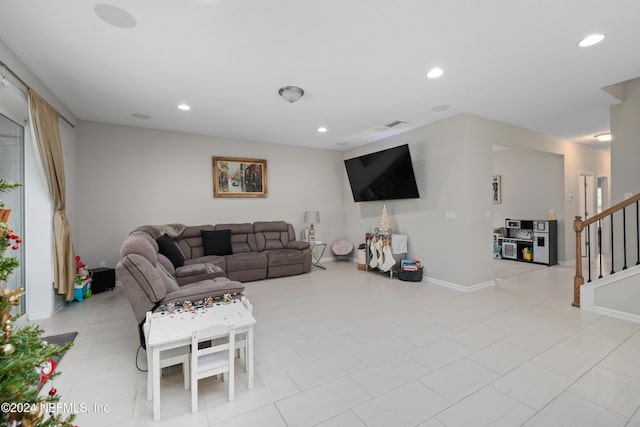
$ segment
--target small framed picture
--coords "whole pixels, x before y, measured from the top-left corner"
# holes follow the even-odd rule
[[[494,175],[492,178],[492,200],[493,204],[500,204],[501,202],[501,176],[499,175]]]
[[[309,236],[309,243],[313,245],[314,244],[316,243],[316,237],[314,236]]]

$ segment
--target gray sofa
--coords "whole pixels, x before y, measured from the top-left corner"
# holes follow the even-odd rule
[[[145,342],[141,327],[145,319],[146,312],[156,310],[160,305],[179,302],[203,300],[208,297],[216,299],[221,298],[227,293],[237,297],[244,291],[244,286],[239,282],[228,279],[219,271],[212,271],[209,278],[202,280],[202,274],[194,274],[190,277],[184,276],[182,284],[178,284],[173,267],[167,258],[160,254],[157,242],[147,233],[137,231],[129,235],[124,241],[120,252],[121,258],[116,267],[117,274],[132,309],[139,328],[141,346],[145,347]],[[192,270],[198,273],[210,266],[204,265]]]
[[[140,332],[147,311],[153,311],[163,304],[188,300],[193,302],[208,297],[219,298],[228,293],[238,297],[244,290],[243,282],[305,273],[311,271],[311,250],[308,243],[295,240],[295,233],[292,225],[283,221],[190,226],[179,224],[137,227],[124,241],[120,253],[121,259],[115,269],[134,313]],[[211,237],[215,237],[215,243],[226,239],[226,253],[222,255],[211,254]],[[144,338],[141,334],[141,343],[144,347]]]
[[[311,269],[311,250],[308,242],[297,240],[293,226],[285,221],[271,221],[248,223],[188,226],[178,235],[174,239],[184,258],[184,267],[206,263],[218,266],[229,279],[243,282],[308,273]],[[206,255],[201,231],[222,231],[227,229],[230,233],[231,253],[226,255]],[[177,274],[182,274],[179,267]]]

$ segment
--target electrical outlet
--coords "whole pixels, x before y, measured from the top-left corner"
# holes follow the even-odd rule
[[[445,214],[445,219],[450,220],[455,220],[456,218],[456,212],[454,211],[446,211]]]
[[[99,264],[100,267],[106,267],[106,261],[100,261]]]

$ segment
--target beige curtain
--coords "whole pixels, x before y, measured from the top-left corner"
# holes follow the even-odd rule
[[[75,276],[76,271],[75,256],[71,234],[65,211],[65,182],[63,156],[58,125],[59,113],[33,90],[29,88],[29,103],[35,136],[45,174],[47,178],[50,198],[54,208],[53,220],[54,240],[54,286],[59,294],[65,295],[66,301],[73,300]]]

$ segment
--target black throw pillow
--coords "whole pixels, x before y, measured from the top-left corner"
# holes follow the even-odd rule
[[[184,257],[182,253],[174,241],[166,234],[165,234],[157,239],[156,240],[159,248],[159,252],[168,258],[174,266],[176,268],[183,266],[185,261]]]
[[[231,237],[231,230],[218,230],[214,231],[202,230],[201,233],[203,241],[204,256],[215,255],[223,256],[232,254]]]

